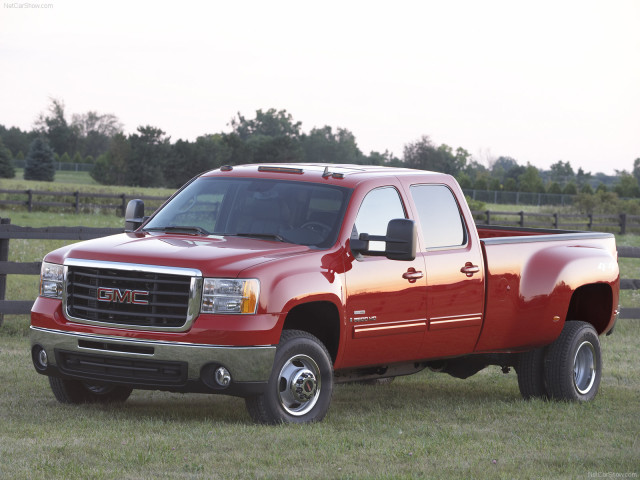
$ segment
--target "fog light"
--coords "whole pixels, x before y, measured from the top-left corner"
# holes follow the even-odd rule
[[[231,376],[228,370],[224,367],[220,367],[215,370],[215,380],[217,384],[223,387],[227,387],[231,381]]]
[[[48,366],[48,357],[46,352],[42,346],[38,345],[33,348],[32,355],[33,361],[35,366],[37,370],[42,371],[46,370]]]

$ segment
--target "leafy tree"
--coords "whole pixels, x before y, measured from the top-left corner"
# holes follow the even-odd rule
[[[586,184],[591,180],[592,176],[591,172],[586,172],[581,168],[579,168],[577,173],[576,176],[576,181],[578,186],[582,186]]]
[[[456,178],[459,184],[462,189],[470,189],[474,187],[473,182],[469,176],[466,172],[461,172]]]
[[[396,167],[405,167],[404,163],[397,157],[387,150],[383,153],[372,151],[370,152],[369,156],[363,157],[363,164],[374,165],[378,165]]]
[[[562,193],[562,189],[559,184],[558,182],[554,181],[549,186],[547,190],[547,193],[554,194],[560,194]]]
[[[49,144],[46,138],[38,137],[31,144],[25,161],[24,176],[24,180],[54,181],[55,174],[54,153]]]
[[[476,180],[474,186],[475,190],[481,190],[485,191],[488,190],[488,183],[485,177],[481,177],[477,179]]]
[[[633,167],[633,171],[632,173],[635,178],[640,182],[640,158],[636,158],[634,161]]]
[[[58,161],[62,163],[71,163],[71,158],[67,152],[65,152],[59,159]]]
[[[294,122],[292,116],[284,110],[278,111],[272,108],[265,112],[257,109],[255,119],[247,119],[238,112],[238,117],[231,120],[230,124],[235,134],[244,141],[254,136],[283,137],[299,138],[300,134],[301,122]]]
[[[516,179],[510,177],[505,179],[503,189],[508,192],[516,192],[518,189]]]
[[[193,143],[187,141],[179,140],[172,146],[173,153],[169,162],[165,165],[164,176],[167,181],[167,186],[177,188],[194,176],[205,171],[217,168],[228,163],[231,155],[230,148],[225,142],[222,135],[218,134],[214,135],[207,135],[198,137]]]
[[[593,189],[590,184],[586,183],[585,183],[580,190],[580,193],[588,194],[592,194],[594,193]]]
[[[528,164],[524,172],[518,178],[519,187],[519,191],[523,192],[544,193],[544,185],[539,171],[534,165]]]
[[[339,128],[334,132],[331,126],[326,126],[320,129],[316,128],[312,129],[310,133],[302,137],[302,148],[305,160],[312,163],[326,163],[355,164],[362,163],[364,157],[356,143],[355,136],[347,129]],[[378,161],[384,161],[383,157]]]
[[[75,151],[78,138],[78,130],[73,126],[68,124],[65,115],[65,107],[62,101],[54,98],[50,98],[51,103],[48,109],[48,113],[41,113],[35,122],[36,130],[42,135],[46,137],[53,151],[59,154],[70,151]]]
[[[28,151],[30,144],[38,135],[34,132],[23,131],[16,127],[7,128],[1,125],[0,126],[0,138],[4,144],[12,153],[15,159],[20,159],[19,156],[20,152]],[[24,159],[24,153],[22,153],[22,159]]]
[[[3,143],[0,138],[0,178],[15,178],[15,169],[13,163],[12,156],[10,151]]]
[[[578,190],[576,184],[573,182],[568,182],[563,190],[563,193],[569,195],[574,195],[578,194]]]
[[[265,112],[257,110],[255,119],[248,119],[239,113],[237,118],[231,119],[232,132],[223,136],[224,140],[231,152],[229,160],[233,164],[266,162],[264,163],[281,162],[291,162],[302,161],[304,155],[301,146],[300,122],[294,122],[291,115],[284,110],[278,111],[270,109]]]
[[[110,139],[117,133],[122,132],[122,125],[118,118],[112,114],[100,114],[94,111],[90,111],[84,114],[74,114],[72,117],[72,125],[78,133],[78,150],[83,155],[90,155],[95,157],[100,155],[108,150]]]
[[[451,147],[444,144],[436,148],[428,136],[422,136],[418,141],[405,145],[404,150],[404,161],[407,167],[425,170],[430,170],[450,174],[455,176],[466,166],[463,162],[467,159],[463,155],[457,156],[453,154]]]
[[[551,165],[550,169],[551,173],[551,179],[559,183],[564,184],[571,180],[576,176],[569,162],[563,162],[561,160]]]
[[[608,188],[604,183],[600,182],[597,187],[596,189],[596,193],[604,192],[608,192]]]
[[[71,161],[76,164],[83,163],[84,163],[84,161],[82,155],[81,156],[80,152],[76,151]]]
[[[132,158],[131,145],[128,139],[123,133],[118,133],[113,137],[108,151],[97,158],[91,171],[90,176],[99,183],[109,185],[129,185],[127,171]]]
[[[616,185],[614,189],[617,194],[621,197],[636,197],[640,196],[640,187],[636,178],[632,175],[625,171],[619,173],[619,181]]]
[[[170,138],[165,135],[165,132],[158,128],[150,126],[139,126],[136,134],[129,135],[129,140],[131,147],[131,156],[126,168],[127,174],[127,185],[143,187],[158,187],[166,185],[163,173],[164,167],[171,159],[171,153]]]
[[[513,169],[519,166],[516,160],[510,157],[506,156],[499,156],[496,160],[491,162],[489,169],[493,178],[498,178],[501,183],[504,183],[507,177],[507,173],[508,173]],[[521,172],[516,175],[512,175],[511,178],[517,179],[517,176],[523,172]]]

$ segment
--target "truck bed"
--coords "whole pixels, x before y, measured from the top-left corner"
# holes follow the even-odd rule
[[[618,281],[617,255],[614,235],[609,233],[507,227],[499,226],[478,226],[478,233],[481,240],[486,269],[486,288],[485,323],[475,351],[498,351],[505,345],[527,349],[548,344],[558,336],[567,317],[596,317],[596,313],[607,320],[594,325],[599,334],[604,333],[612,327],[618,302],[616,291],[612,302],[611,285]],[[582,305],[573,305],[570,300],[574,291],[580,287],[585,289]]]

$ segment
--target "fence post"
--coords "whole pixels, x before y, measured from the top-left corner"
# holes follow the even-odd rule
[[[620,213],[620,234],[626,234],[627,219],[627,215],[626,213],[622,213],[621,215]]]
[[[554,213],[553,216],[554,220],[553,225],[555,229],[557,229],[559,228],[558,219],[558,213]]]
[[[0,239],[0,261],[4,262],[8,261],[9,245],[9,238],[5,239]],[[6,290],[6,284],[7,274],[0,274],[0,301],[5,300]],[[11,220],[8,218],[0,218],[0,224],[5,225],[10,224]],[[4,318],[4,314],[0,313],[0,326],[2,326]]]
[[[591,232],[593,225],[593,214],[588,214],[588,230],[590,230]]]
[[[33,194],[31,189],[30,189],[26,191],[26,192],[28,196],[27,204],[28,208],[28,212],[32,212],[33,200]]]
[[[78,214],[79,212],[79,195],[80,195],[79,191],[75,191],[77,192],[74,192],[75,202],[75,213]]]
[[[487,210],[486,213],[486,224],[489,225],[491,224],[490,219],[490,214],[491,214],[490,210]]]
[[[123,193],[121,196],[122,200],[120,210],[121,208],[122,217],[126,216],[125,215],[126,209],[126,194]]]
[[[519,224],[522,229],[524,226],[524,211],[520,211],[519,213],[520,217]]]

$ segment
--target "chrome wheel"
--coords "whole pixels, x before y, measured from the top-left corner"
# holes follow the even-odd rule
[[[268,424],[283,423],[310,423],[322,420],[328,411],[333,389],[333,369],[330,355],[322,342],[315,336],[305,331],[290,329],[282,332],[269,381],[262,393],[244,398],[248,412],[255,421]]]
[[[320,369],[314,360],[310,357],[306,355],[295,355],[286,362],[280,371],[278,383],[278,398],[281,406],[287,413],[293,416],[302,416],[312,410],[318,400],[321,390],[321,380]]]
[[[596,366],[595,358],[596,358],[595,348],[590,342],[584,341],[577,349],[574,360],[574,384],[576,389],[579,393],[584,395],[590,391],[594,384],[596,376],[595,374]]]

